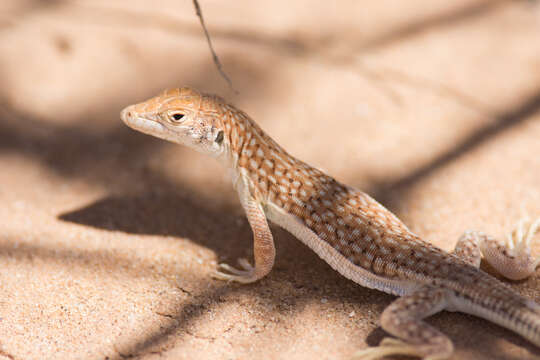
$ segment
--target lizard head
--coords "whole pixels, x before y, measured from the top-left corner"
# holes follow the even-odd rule
[[[120,116],[123,122],[130,127],[141,132],[163,139],[190,147],[200,152],[214,156],[218,156],[224,152],[224,134],[223,123],[220,119],[219,98],[203,94],[193,89],[186,87],[166,90],[158,95],[143,102],[129,106],[123,109]]]

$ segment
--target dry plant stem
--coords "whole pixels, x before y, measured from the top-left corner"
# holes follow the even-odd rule
[[[205,36],[215,64],[221,76],[225,79],[229,86],[231,90],[238,94],[238,92],[233,86],[232,82],[223,69],[220,61],[213,47],[210,36],[205,24],[203,17],[201,8],[197,0],[193,0],[194,8],[195,6],[196,13],[200,20],[201,25],[204,31]]]

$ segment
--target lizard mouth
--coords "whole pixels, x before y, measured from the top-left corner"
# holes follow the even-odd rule
[[[178,142],[177,135],[176,137],[175,133],[168,128],[157,120],[155,120],[150,117],[142,116],[138,112],[134,111],[132,106],[129,106],[121,111],[120,116],[123,122],[129,127],[140,132],[160,138],[174,142]]]
[[[122,110],[120,116],[123,122],[129,127],[144,133],[160,137],[164,133],[168,131],[163,125],[158,122],[151,119],[145,117],[141,117],[137,112],[133,111],[132,106],[129,106]]]

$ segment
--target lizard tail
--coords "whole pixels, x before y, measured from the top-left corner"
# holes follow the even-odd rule
[[[457,291],[456,294],[459,300],[455,307],[459,311],[480,317],[516,332],[534,344],[540,347],[540,305],[533,300],[527,299],[520,295],[508,286],[478,269],[479,275],[476,282],[463,287],[467,288],[464,292]],[[486,290],[489,292],[490,296],[486,298]]]

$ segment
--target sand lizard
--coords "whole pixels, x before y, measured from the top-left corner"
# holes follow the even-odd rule
[[[242,271],[222,263],[214,276],[220,279],[248,283],[259,280],[271,271],[275,256],[274,242],[267,219],[287,230],[313,250],[336,271],[360,285],[401,296],[384,310],[381,317],[382,328],[399,339],[385,338],[378,347],[372,347],[359,351],[355,356],[360,359],[374,359],[394,354],[410,355],[432,360],[449,358],[453,352],[453,345],[449,338],[422,320],[426,317],[443,310],[464,312],[478,316],[505,327],[521,335],[540,347],[540,305],[519,295],[509,287],[478,268],[482,257],[508,279],[522,279],[533,273],[540,261],[531,257],[530,242],[540,226],[540,222],[521,221],[505,243],[479,232],[469,231],[460,238],[453,253],[448,253],[421,239],[413,233],[394,215],[365,193],[340,183],[323,172],[291,156],[262,130],[249,116],[217,96],[204,94],[189,88],[170,89],[144,102],[126,107],[120,117],[129,127],[150,135],[184,145],[219,159],[229,169],[254,236],[254,267],[245,259],[238,260]]]

